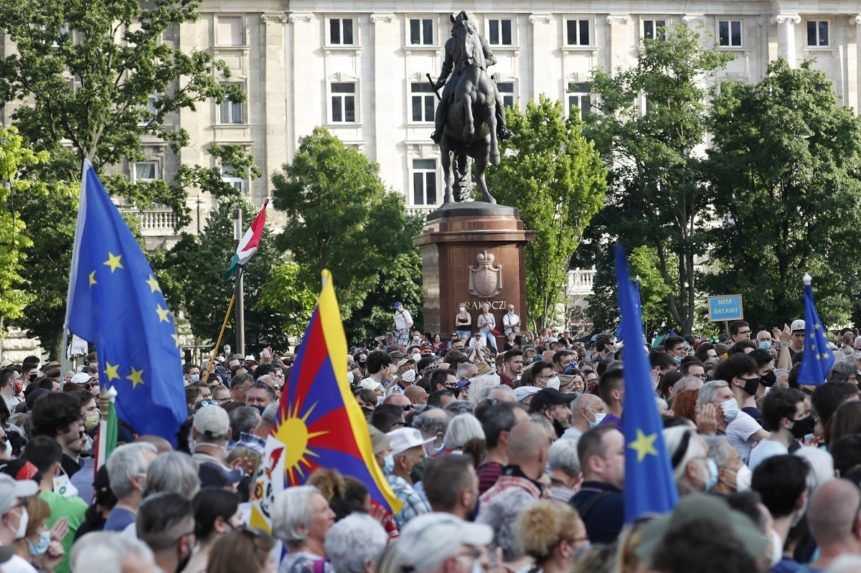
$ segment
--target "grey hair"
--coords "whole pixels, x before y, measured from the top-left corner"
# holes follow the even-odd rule
[[[365,514],[359,513],[353,513],[333,525],[326,536],[325,545],[325,553],[332,563],[335,573],[364,573],[367,563],[376,563],[385,549],[388,539],[388,535],[378,521]]]
[[[481,504],[481,510],[475,522],[489,525],[493,530],[493,546],[502,550],[503,557],[506,562],[515,561],[524,555],[517,525],[519,515],[527,508],[539,500],[520,488],[511,488],[500,493],[489,502]]]
[[[560,470],[571,476],[577,476],[581,472],[577,449],[580,439],[566,439],[556,440],[549,449],[548,460],[548,466],[551,471]]]
[[[313,495],[321,493],[316,487],[308,485],[287,488],[275,495],[271,509],[272,515],[272,535],[289,545],[297,545],[305,541],[312,517],[311,508],[311,499]]]
[[[511,402],[516,402],[515,397],[513,389],[508,386],[500,384],[496,386],[492,387],[488,390],[487,398],[490,399],[492,394],[496,394],[500,392],[506,393],[509,398]],[[498,397],[496,400],[500,400]]]
[[[674,457],[681,446],[685,434],[690,433],[688,444],[686,449],[682,457],[673,468],[674,473],[677,480],[684,477],[686,466],[694,459],[708,455],[708,446],[702,438],[696,431],[686,426],[674,426],[664,430],[663,435],[667,452],[670,457]]]
[[[729,385],[726,381],[720,380],[713,380],[706,383],[699,389],[696,406],[701,407],[712,402],[715,394],[720,388],[729,387]]]
[[[277,418],[279,405],[279,401],[274,401],[265,407],[262,414],[262,421],[274,426],[277,424]]]
[[[230,423],[234,439],[238,439],[241,433],[249,433],[253,431],[259,423],[261,416],[258,410],[251,406],[241,406],[232,410],[229,415]]]
[[[420,430],[425,437],[437,436],[445,433],[447,429],[450,419],[450,415],[446,410],[439,408],[429,407],[414,419],[413,425],[416,429]]]
[[[449,403],[445,408],[445,410],[454,416],[461,414],[473,412],[473,406],[471,402],[464,400],[458,400]]]
[[[155,566],[153,553],[146,544],[133,536],[127,536],[119,532],[97,531],[88,533],[76,541],[71,551],[70,564],[72,573],[87,573],[97,571],[101,573],[122,573],[124,561],[131,556],[136,556],[148,565]]]
[[[122,499],[132,494],[135,489],[131,479],[138,477],[145,477],[151,461],[144,454],[148,452],[154,456],[158,454],[156,447],[151,443],[139,442],[119,446],[111,453],[106,462],[109,481],[111,490],[118,499]]]
[[[464,413],[454,417],[449,424],[443,440],[443,447],[450,450],[460,449],[469,441],[473,439],[478,439],[485,440],[485,435],[481,424],[475,416],[469,413]]]
[[[179,494],[191,500],[201,487],[196,465],[189,455],[174,451],[163,454],[155,459],[148,468],[145,485],[144,498],[157,493],[170,492]]]
[[[734,448],[725,436],[705,436],[705,440],[708,448],[708,457],[714,460],[719,468],[725,467],[735,452]]]

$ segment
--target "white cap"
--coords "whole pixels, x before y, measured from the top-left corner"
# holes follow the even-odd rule
[[[381,387],[382,387],[382,384],[371,378],[364,378],[359,384],[359,388],[375,391]]]
[[[790,328],[791,332],[800,331],[805,331],[805,321],[802,319],[797,319],[792,322]]]
[[[16,480],[4,473],[0,473],[0,515],[4,514],[10,510],[16,503],[17,499],[33,496],[38,492],[38,486],[35,481],[29,480]]]
[[[419,430],[414,428],[399,428],[389,432],[386,434],[389,439],[391,451],[391,455],[397,455],[415,447],[422,446],[435,440],[435,436],[425,440]]]
[[[209,405],[201,408],[195,413],[193,421],[193,428],[206,439],[226,439],[230,437],[231,432],[229,416],[225,410],[219,406],[215,405]]]
[[[91,377],[88,373],[80,372],[73,375],[70,382],[77,384],[85,384],[89,382]]]
[[[530,397],[540,391],[540,388],[533,386],[521,386],[514,389],[514,395],[517,402],[521,402],[526,399]]]
[[[481,547],[489,544],[493,538],[493,530],[487,525],[467,522],[451,514],[434,512],[420,515],[410,520],[402,530],[397,544],[395,561],[399,568],[409,568],[416,573],[422,573],[437,569],[442,562],[458,553],[463,545]]]

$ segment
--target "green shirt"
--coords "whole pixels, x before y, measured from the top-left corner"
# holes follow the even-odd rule
[[[38,496],[50,506],[50,516],[47,521],[46,526],[50,528],[61,519],[65,518],[68,522],[68,531],[62,542],[65,553],[64,558],[55,570],[55,573],[69,573],[70,569],[69,562],[69,556],[79,526],[83,523],[88,506],[80,497],[76,496],[65,497],[53,492],[42,491]]]

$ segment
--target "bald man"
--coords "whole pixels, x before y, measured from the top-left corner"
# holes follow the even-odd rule
[[[807,520],[810,530],[819,548],[819,559],[810,566],[811,573],[816,573],[827,570],[832,562],[842,555],[861,555],[861,518],[858,513],[861,508],[861,493],[853,483],[843,479],[833,479],[818,487],[812,496],[807,511]]]
[[[411,385],[404,390],[404,396],[406,396],[415,407],[426,405],[428,396],[428,394],[426,390],[420,386],[416,385]]]
[[[542,425],[527,420],[517,423],[510,431],[508,442],[508,464],[503,469],[501,475],[494,485],[481,496],[481,502],[483,507],[508,490],[515,488],[536,499],[541,498],[542,486],[539,481],[543,474],[549,457],[550,438]]]

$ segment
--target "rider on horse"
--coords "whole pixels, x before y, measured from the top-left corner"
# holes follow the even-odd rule
[[[486,73],[487,67],[497,63],[484,37],[479,34],[463,10],[456,17],[452,16],[452,36],[455,31],[455,23],[467,26],[480,39],[481,49],[480,53],[464,54],[457,47],[457,43],[454,37],[448,39],[445,45],[445,57],[441,73],[434,87],[438,89],[444,85],[444,89],[435,113],[435,129],[431,137],[434,142],[439,143],[444,129],[448,108],[451,103],[459,77],[467,66],[476,65]],[[495,109],[498,139],[505,140],[511,135],[505,124],[505,108],[495,82],[491,82],[494,87],[496,103]],[[453,69],[454,73],[448,82],[446,81]]]

